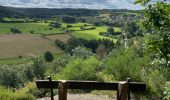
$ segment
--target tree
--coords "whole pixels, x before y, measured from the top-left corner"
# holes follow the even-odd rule
[[[50,51],[46,51],[44,55],[45,61],[48,62],[52,62],[54,59],[53,55]]]
[[[13,28],[10,28],[10,31],[15,34],[17,33],[21,33],[21,31],[15,27],[11,27]]]
[[[165,62],[166,66],[170,66],[170,62],[169,64],[170,58],[170,24],[170,16],[169,18],[170,12],[170,4],[167,3],[166,0],[162,1],[158,1],[155,3],[150,3],[151,0],[136,0],[135,4],[139,4],[138,3],[144,6],[147,6],[145,10],[145,18],[143,22],[143,26],[147,29],[153,28],[151,34],[148,35],[148,38],[146,44],[147,50],[154,55],[155,55],[155,58],[160,60],[161,62]]]
[[[107,54],[107,51],[104,45],[102,44],[101,44],[97,47],[96,52],[96,53],[99,57],[101,59],[105,58]]]
[[[51,27],[56,28],[60,28],[61,27],[61,23],[57,22],[52,22],[48,25]]]
[[[62,16],[62,21],[66,23],[75,23],[76,22],[76,18],[71,16],[64,16],[63,18]]]
[[[126,23],[125,27],[125,31],[129,34],[133,36],[134,36],[138,35],[136,33],[139,28],[136,23],[135,21],[130,21]]]
[[[89,49],[85,47],[77,46],[79,47],[77,47],[73,49],[72,50],[73,57],[86,59],[90,57],[90,56],[94,56],[94,52],[93,54],[92,51]]]
[[[108,27],[107,30],[108,33],[112,35],[114,35],[114,28],[112,27]]]

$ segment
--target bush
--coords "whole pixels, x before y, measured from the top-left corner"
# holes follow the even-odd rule
[[[20,35],[21,31],[15,27],[11,28],[10,27],[10,31],[15,34],[18,33],[19,33]]]
[[[44,58],[46,62],[52,62],[54,59],[53,55],[50,51],[46,51],[44,55]]]
[[[113,36],[114,35],[119,35],[123,33],[121,32],[114,32]]]
[[[98,59],[94,57],[90,57],[90,58],[83,60],[82,58],[78,58],[74,59],[67,64],[66,66],[59,75],[60,80],[61,79],[74,80],[93,80],[91,81],[97,80],[97,73],[101,70],[100,63]]]
[[[107,58],[106,62],[104,62],[105,69],[106,73],[113,75],[116,80],[127,80],[125,79],[129,77],[134,81],[139,81],[141,80],[140,75],[141,66],[138,65],[140,64],[138,60],[139,60],[141,59],[137,59],[135,54],[133,50],[130,49],[125,51],[126,50],[119,49],[121,50],[116,50],[111,53],[110,57]],[[141,61],[143,62],[142,59]]]
[[[72,51],[73,57],[79,57],[85,59],[91,56],[95,56],[94,55],[91,50],[84,47],[79,47],[81,46],[74,48]]]
[[[109,33],[107,32],[99,32],[99,35],[104,36],[109,36]]]
[[[107,30],[108,33],[112,35],[114,35],[114,28],[112,27],[108,27]]]
[[[34,96],[33,98],[33,95],[29,94],[27,94],[19,92],[13,92],[13,90],[11,89],[6,89],[2,87],[0,87],[0,100],[36,100]]]
[[[67,23],[67,28],[71,28],[73,26],[68,24]]]
[[[51,22],[49,25],[49,27],[56,28],[60,28],[61,27],[61,23],[57,22]]]
[[[30,33],[33,34],[34,32],[34,30],[31,30]]]
[[[57,39],[55,41],[56,46],[62,49],[63,50],[65,50],[65,45],[66,47],[65,43]]]
[[[169,100],[170,98],[170,82],[167,82],[165,85],[164,90],[164,94],[163,92],[164,96],[163,100]]]

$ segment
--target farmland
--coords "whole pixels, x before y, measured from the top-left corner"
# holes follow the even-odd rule
[[[102,36],[99,35],[99,32],[106,32],[107,30],[107,26],[96,26],[96,27],[90,24],[86,23],[78,23],[68,24],[73,26],[71,28],[67,28],[67,24],[66,23],[62,23],[62,28],[54,28],[50,30],[48,25],[50,24],[48,23],[42,23],[44,22],[35,23],[31,22],[31,23],[26,22],[24,23],[0,23],[0,48],[1,50],[0,55],[0,59],[17,58],[20,56],[24,57],[25,56],[31,53],[41,54],[45,52],[46,51],[50,51],[54,53],[60,53],[63,51],[61,50],[55,46],[54,41],[57,39],[62,41],[65,43],[67,42],[68,38],[71,38],[71,36],[81,38],[88,39],[86,40],[95,39],[100,39],[104,38],[113,39],[108,37]],[[10,30],[11,27],[15,27],[21,30],[22,33],[20,34],[12,34]],[[76,30],[69,35],[69,34],[62,34],[60,33],[65,33],[63,29],[69,29]],[[84,28],[88,28],[95,27],[95,29],[91,30],[80,30],[80,27],[86,25],[88,25]],[[119,28],[115,28],[114,27],[115,31],[121,32],[121,29]],[[29,31],[34,30],[34,34],[29,33],[31,32]],[[16,61],[14,60],[10,61],[12,62]],[[0,60],[1,62],[5,60]],[[116,39],[113,40],[116,41]]]
[[[53,42],[50,41],[42,38],[42,37],[38,35],[24,34],[20,35],[16,34],[16,35],[11,34],[9,35],[0,35],[0,48],[1,50],[0,55],[0,59],[9,58],[15,58],[21,56],[25,56],[29,54],[30,53],[34,53],[39,54],[49,50],[54,53],[60,53],[61,51],[61,50],[55,47],[53,43]]]
[[[62,30],[58,29],[49,30],[48,27],[49,24],[47,23],[0,23],[0,34],[7,34],[11,33],[10,28],[15,27],[21,30],[22,33],[30,33],[30,31],[34,31],[34,33],[39,33],[39,34],[43,33],[46,34],[53,33],[62,32],[60,31]]]

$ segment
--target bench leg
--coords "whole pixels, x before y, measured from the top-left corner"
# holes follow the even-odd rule
[[[60,82],[58,88],[58,92],[59,100],[67,100],[67,87],[66,82]]]

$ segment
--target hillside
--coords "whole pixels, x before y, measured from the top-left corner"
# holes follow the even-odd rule
[[[139,12],[139,10],[135,10],[119,9],[105,9],[101,10],[95,9],[85,9],[79,8],[75,9],[71,8],[22,8],[12,7],[0,6],[0,17],[9,17],[18,15],[19,16],[37,17],[40,18],[50,18],[57,15],[62,15],[79,16],[95,16],[104,12],[104,13],[108,12],[106,13],[117,13],[122,12],[120,13],[129,12]]]

